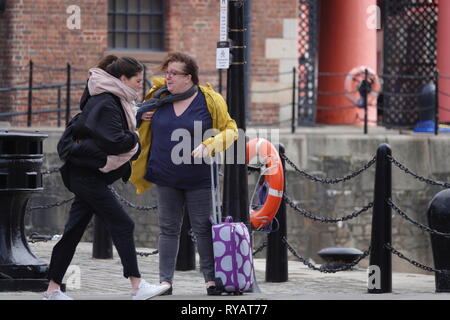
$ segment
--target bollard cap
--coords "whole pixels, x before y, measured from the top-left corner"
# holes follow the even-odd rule
[[[316,253],[325,261],[329,263],[351,263],[361,256],[363,252],[359,250],[354,248],[340,247],[331,247],[325,248]]]

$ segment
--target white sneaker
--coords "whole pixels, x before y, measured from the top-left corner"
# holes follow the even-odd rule
[[[65,294],[59,289],[58,289],[49,294],[46,292],[43,293],[43,299],[41,300],[75,300]]]
[[[171,286],[166,284],[162,285],[151,285],[144,280],[142,279],[136,292],[132,294],[132,299],[135,300],[147,300],[159,295],[160,295],[169,290]]]

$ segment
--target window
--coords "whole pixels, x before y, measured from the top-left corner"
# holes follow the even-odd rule
[[[108,47],[111,49],[131,49],[161,51],[164,49],[164,0],[108,0]]]

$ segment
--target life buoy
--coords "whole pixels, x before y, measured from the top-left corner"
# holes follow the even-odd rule
[[[367,71],[367,80],[371,86],[371,90],[367,97],[367,102],[368,106],[375,106],[377,102],[378,91],[380,93],[380,81],[377,75],[371,68],[364,66],[359,66],[352,69],[346,77],[344,83],[344,87],[346,91],[346,97],[353,103],[358,107],[362,107],[362,99],[360,94],[359,89],[362,83],[366,78],[366,69]]]
[[[252,226],[256,229],[260,229],[268,225],[275,216],[280,206],[282,199],[284,184],[284,174],[281,160],[277,150],[270,142],[262,138],[256,138],[249,141],[246,145],[246,163],[262,165],[262,174],[265,178],[260,188],[264,188],[264,196],[258,195],[262,206],[257,209],[250,208],[250,219]]]

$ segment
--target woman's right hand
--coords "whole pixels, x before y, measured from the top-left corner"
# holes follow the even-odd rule
[[[149,112],[144,112],[142,115],[141,120],[146,121],[150,121],[153,116],[153,115],[155,111],[147,111]]]

